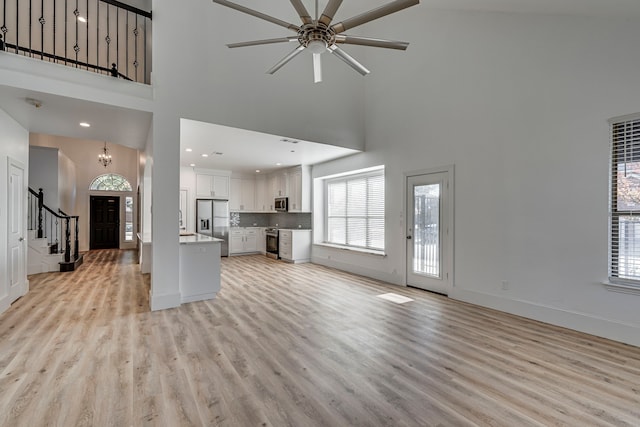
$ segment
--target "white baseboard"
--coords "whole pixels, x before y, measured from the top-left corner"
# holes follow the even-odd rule
[[[43,268],[42,264],[37,264],[33,265],[29,264],[27,268],[27,274],[29,275],[38,274],[43,272]]]
[[[150,292],[149,298],[151,311],[154,311],[179,307],[181,303],[181,296],[179,293],[173,294],[158,295],[154,295]]]
[[[519,300],[510,299],[494,295],[456,288],[449,296],[450,298],[494,309],[519,316],[605,338],[640,347],[640,326],[596,317],[583,313],[565,310]]]
[[[186,297],[182,297],[181,299],[181,303],[188,303],[198,301],[208,300],[215,299],[217,292],[210,292],[212,293],[207,293],[198,295],[194,295]]]
[[[8,295],[4,296],[5,297],[0,298],[0,314],[5,312],[10,306],[9,297]]]

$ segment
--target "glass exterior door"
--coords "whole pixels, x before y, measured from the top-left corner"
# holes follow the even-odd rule
[[[448,294],[449,285],[447,265],[448,231],[448,184],[446,172],[412,176],[407,177],[407,228],[406,232],[407,254],[407,284],[413,286],[440,293]]]

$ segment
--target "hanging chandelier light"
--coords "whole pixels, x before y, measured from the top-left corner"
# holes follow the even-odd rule
[[[98,155],[98,162],[104,166],[105,168],[112,163],[112,157],[107,147],[106,142],[105,142],[103,150],[103,152]]]

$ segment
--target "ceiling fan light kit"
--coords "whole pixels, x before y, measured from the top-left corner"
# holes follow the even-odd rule
[[[227,0],[212,0],[213,2],[270,22],[296,32],[296,36],[284,37],[227,44],[229,48],[244,47],[298,41],[298,46],[266,72],[272,75],[307,48],[313,55],[314,82],[318,83],[322,81],[321,55],[325,52],[332,53],[363,76],[371,72],[336,44],[346,44],[402,50],[406,50],[409,44],[405,42],[347,35],[342,32],[372,21],[415,5],[419,4],[420,0],[396,0],[379,7],[332,25],[333,19],[343,0],[329,0],[322,14],[318,18],[318,0],[315,4],[316,20],[312,18],[301,0],[289,0],[302,20],[302,26],[295,25]]]

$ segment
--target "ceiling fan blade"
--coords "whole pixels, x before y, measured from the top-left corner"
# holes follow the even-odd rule
[[[336,12],[340,6],[343,0],[329,0],[321,16],[318,20],[321,23],[328,26],[333,19]]]
[[[395,0],[395,1],[348,19],[331,26],[331,27],[336,33],[340,33],[355,27],[369,22],[415,5],[419,4],[420,0]]]
[[[328,47],[329,51],[336,55],[339,58],[350,66],[362,75],[366,75],[370,73],[370,71],[349,55],[344,51],[334,44]]]
[[[319,53],[314,53],[313,56],[314,79],[314,83],[317,83],[322,82],[322,77],[321,58],[321,54]]]
[[[215,3],[231,8],[250,15],[284,27],[294,31],[299,31],[300,27],[290,23],[283,21],[279,19],[240,5],[226,0],[211,0]]]
[[[341,35],[335,35],[335,42],[337,43],[367,46],[385,48],[401,50],[406,50],[409,44],[408,42],[396,41],[372,38],[355,36]]]
[[[285,42],[298,41],[298,36],[292,36],[290,37],[285,37],[269,39],[242,42],[227,44],[227,47],[232,48],[244,47],[260,45],[271,44]]]
[[[291,3],[300,17],[303,23],[305,24],[309,24],[314,23],[312,19],[301,0],[290,0]]]
[[[293,51],[286,56],[280,61],[267,71],[268,74],[273,74],[285,65],[305,49],[305,46],[301,45],[300,45]]]

